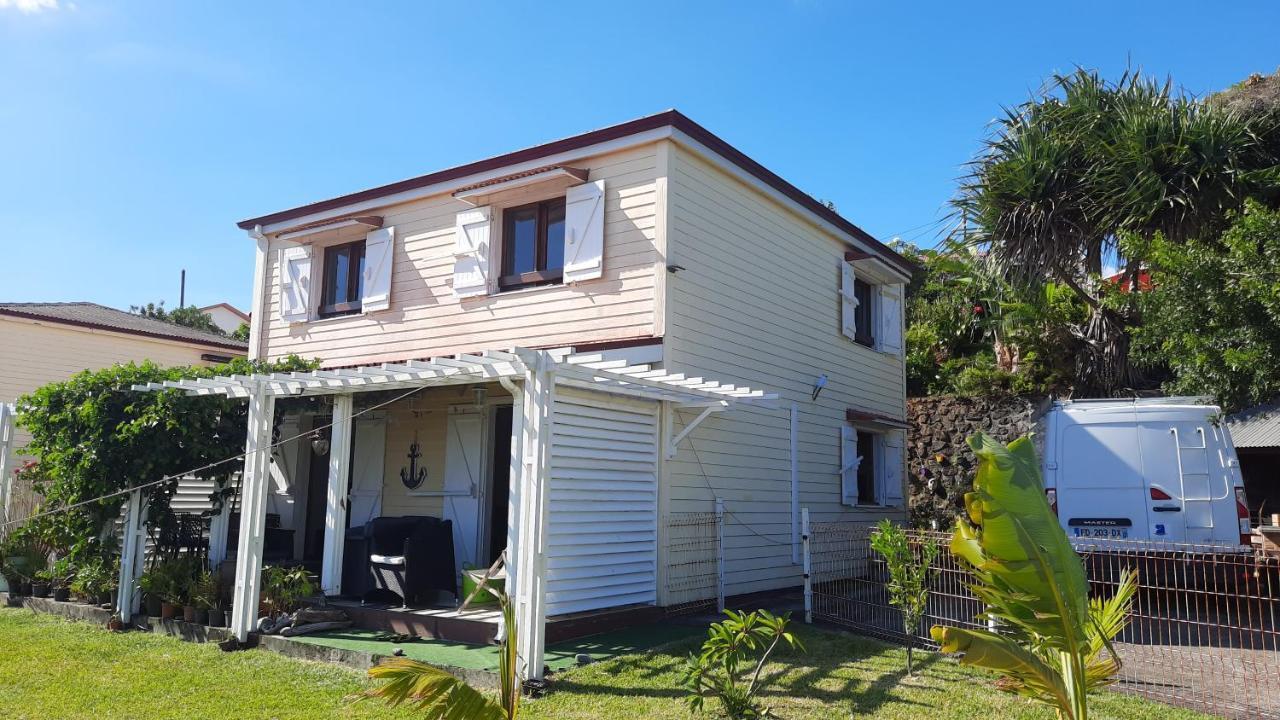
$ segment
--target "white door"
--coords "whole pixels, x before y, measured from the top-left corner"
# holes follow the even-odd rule
[[[484,466],[484,413],[471,409],[460,411],[454,409],[448,415],[444,482],[443,517],[453,524],[455,561],[459,573],[465,566],[478,567],[480,563],[480,513]]]
[[[383,485],[386,426],[385,416],[367,414],[356,419],[352,441],[353,451],[349,496],[350,500],[348,519],[349,527],[361,527],[381,514]]]

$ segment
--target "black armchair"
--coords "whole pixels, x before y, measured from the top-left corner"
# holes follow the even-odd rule
[[[403,605],[419,602],[427,591],[444,591],[453,595],[456,601],[458,594],[451,521],[432,517],[407,516],[376,518],[369,523],[365,534],[368,545],[368,581],[365,597],[377,591],[390,592],[400,597]]]

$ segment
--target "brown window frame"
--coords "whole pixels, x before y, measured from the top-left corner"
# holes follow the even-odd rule
[[[876,447],[878,438],[876,433],[855,428],[857,454],[862,458],[858,467],[856,479],[858,494],[857,505],[880,505],[877,495],[876,469]],[[870,493],[864,494],[864,482],[869,483]],[[867,445],[864,449],[864,440]]]
[[[872,285],[864,280],[855,278],[854,285],[855,298],[859,301],[855,310],[855,331],[854,342],[869,347],[875,347],[875,338],[871,328],[875,318],[874,309],[874,295]]]
[[[566,198],[563,196],[503,209],[503,214],[501,270],[498,283],[500,290],[511,290],[558,283],[563,280],[563,266],[555,268],[547,268],[548,250],[548,231],[550,210],[559,205],[562,215],[565,211]],[[537,218],[537,226],[535,244],[535,270],[522,273],[512,273],[515,249],[514,238],[514,223],[517,213],[536,208]]]
[[[365,255],[365,239],[326,247],[323,249],[321,299],[318,316],[322,318],[334,317],[359,313],[362,309],[363,279],[363,270]],[[349,262],[347,270],[347,285],[349,295],[354,293],[354,299],[350,298],[338,300],[332,296],[336,291],[336,271],[337,258],[341,250],[358,250],[358,256],[353,251],[352,256],[357,262]]]

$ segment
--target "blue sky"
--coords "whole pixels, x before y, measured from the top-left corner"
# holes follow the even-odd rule
[[[1115,76],[1131,62],[1201,95],[1279,65],[1280,4],[1273,2],[1047,3],[859,3],[812,0],[785,2],[504,3],[106,2],[95,0],[0,0],[0,301],[90,300],[120,307],[163,299],[176,305],[179,269],[188,269],[188,302],[249,304],[253,244],[233,224],[240,219],[415,175],[675,107],[813,195],[834,201],[841,213],[884,241],[901,234],[925,244],[959,174],[1002,105],[1020,102],[1050,73],[1082,64]]]

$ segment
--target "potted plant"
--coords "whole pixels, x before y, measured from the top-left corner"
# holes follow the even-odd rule
[[[194,610],[193,619],[197,624],[208,625],[210,610],[217,604],[216,596],[217,588],[213,573],[207,570],[202,570],[194,580],[190,594],[189,602]]]
[[[300,608],[306,598],[314,594],[314,587],[306,570],[301,567],[288,568],[276,566],[271,566],[264,569],[262,575],[262,593],[267,612],[267,617],[273,619],[282,614],[288,614]]]
[[[48,598],[51,593],[53,574],[50,569],[46,568],[35,571],[32,577],[32,588],[31,593],[33,597],[40,598]]]
[[[227,626],[226,607],[224,599],[225,591],[223,580],[220,572],[214,571],[210,573],[211,583],[210,604],[208,608],[208,626],[220,628]]]
[[[158,565],[142,573],[138,580],[138,586],[143,595],[146,614],[150,617],[159,617],[162,612],[162,600],[163,574]]]
[[[63,557],[56,560],[52,567],[52,593],[54,601],[66,602],[70,600],[70,581],[74,577],[75,571],[69,558]]]

